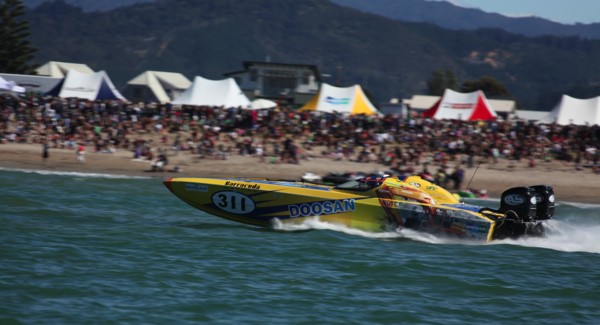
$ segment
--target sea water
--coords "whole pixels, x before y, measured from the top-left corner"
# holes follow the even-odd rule
[[[547,237],[483,243],[444,238],[408,231],[371,234],[328,224],[314,220],[295,228],[264,229],[223,220],[196,210],[175,197],[164,187],[160,178],[138,178],[97,174],[32,172],[2,169],[0,173],[0,324],[197,324],[527,324],[600,324],[600,205],[558,202],[555,219],[548,222]],[[496,201],[474,202],[494,206]]]

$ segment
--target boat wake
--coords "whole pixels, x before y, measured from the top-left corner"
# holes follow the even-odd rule
[[[282,224],[279,220],[275,220],[274,229],[284,231],[327,230],[344,233],[346,234],[368,238],[390,240],[400,240],[404,239],[435,244],[447,244],[456,243],[465,244],[471,242],[466,242],[462,239],[449,238],[445,237],[440,237],[435,235],[409,229],[398,229],[393,231],[379,232],[369,232],[360,230],[337,224],[321,221],[317,216],[306,220],[305,222],[297,224]]]
[[[545,224],[546,232],[546,237],[526,237],[519,239],[507,239],[492,243],[494,244],[506,244],[529,247],[545,248],[565,252],[583,252],[600,254],[600,239],[597,234],[600,233],[600,223],[582,222],[578,217],[578,221],[569,221],[569,219],[561,220],[550,220]]]
[[[546,237],[525,237],[518,239],[507,239],[490,242],[474,241],[431,234],[408,229],[400,229],[393,231],[373,233],[359,230],[337,224],[320,221],[317,216],[299,224],[286,224],[276,221],[274,229],[284,231],[328,230],[368,238],[390,240],[404,239],[433,244],[485,245],[495,245],[504,244],[527,247],[542,248],[565,252],[583,252],[600,254],[600,239],[597,235],[600,231],[600,223],[583,223],[578,217],[576,221],[562,220],[550,220],[546,222]]]
[[[76,172],[60,171],[39,170],[33,169],[8,168],[0,167],[0,171],[17,172],[30,173],[42,175],[70,176],[78,177],[99,178],[122,179],[152,179],[149,177],[139,176],[119,175],[115,174],[93,173]]]

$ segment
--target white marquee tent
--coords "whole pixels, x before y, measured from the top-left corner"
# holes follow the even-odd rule
[[[233,107],[239,107],[246,108],[250,106],[250,101],[242,91],[233,78],[229,78],[220,80],[210,80],[196,75],[191,86],[178,97],[170,103],[174,105],[214,106]]]
[[[450,89],[446,89],[443,96],[429,109],[423,113],[423,117],[428,117],[439,120],[443,119],[466,120],[487,120],[494,119],[498,116],[482,91],[476,91],[469,93],[462,93],[454,91]]]
[[[577,125],[600,125],[600,96],[587,99],[579,99],[567,95],[563,95],[560,101],[551,112],[539,121],[541,123],[556,123],[560,125],[568,125],[572,124]]]
[[[375,107],[368,99],[359,85],[356,85],[348,87],[337,87],[324,83],[322,83],[320,92],[299,109],[302,111],[318,111],[331,113],[335,112],[353,115],[363,114],[368,115],[379,114],[378,110]]]
[[[53,61],[50,61],[45,64],[37,68],[36,71],[38,75],[47,76],[58,78],[65,78],[69,70],[74,70],[78,71],[82,73],[91,74],[95,72],[89,67],[85,64],[74,63]]]
[[[2,77],[0,75],[0,91],[15,92],[21,93],[25,91],[25,88],[18,85],[13,81],[8,81]]]
[[[128,99],[132,101],[153,102],[168,103],[179,96],[192,85],[191,81],[181,73],[157,71],[147,71],[128,81],[123,93]]]
[[[80,72],[76,70],[69,70],[59,91],[58,96],[64,98],[78,98],[92,100],[105,100],[109,99],[122,100],[126,100],[120,92],[116,89],[105,71],[101,71],[89,74]]]
[[[25,91],[38,93],[45,94],[51,91],[56,87],[62,82],[64,78],[51,77],[47,76],[32,75],[20,74],[14,74],[0,73],[0,77],[2,77],[8,81],[16,83],[17,86],[23,87]]]

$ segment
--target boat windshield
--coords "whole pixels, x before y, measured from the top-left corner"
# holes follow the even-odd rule
[[[367,191],[380,186],[383,183],[384,179],[379,177],[376,178],[368,177],[367,178],[363,178],[355,180],[351,180],[341,184],[334,188],[344,190],[363,191]]]

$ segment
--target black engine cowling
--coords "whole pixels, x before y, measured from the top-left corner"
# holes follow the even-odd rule
[[[554,215],[555,205],[555,200],[553,188],[547,185],[536,185],[528,187],[517,187],[509,189],[503,192],[501,198],[500,213],[506,213],[509,211],[513,211],[518,215],[518,219],[524,222],[537,221],[550,219]]]
[[[554,192],[552,187],[547,185],[534,185],[536,186],[529,186],[534,189],[536,193],[536,204],[537,208],[536,219],[539,220],[547,220],[552,218],[554,214],[555,206],[555,201]]]
[[[528,187],[517,187],[506,190],[501,197],[500,208],[497,212],[503,213],[505,217],[503,221],[499,223],[494,234],[494,239],[513,238],[517,238],[524,235],[537,236],[543,236],[545,231],[542,222],[553,217],[555,208],[555,200],[553,187],[545,185],[537,185]]]
[[[509,211],[514,211],[520,220],[526,222],[533,221],[537,216],[536,193],[534,189],[529,187],[515,187],[507,190],[502,193],[500,207],[500,212],[505,214]]]

